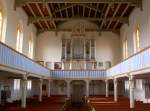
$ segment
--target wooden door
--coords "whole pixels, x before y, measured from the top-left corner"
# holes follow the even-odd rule
[[[80,85],[73,85],[72,98],[72,102],[76,103],[80,103],[83,102],[84,92],[84,87],[81,83]]]

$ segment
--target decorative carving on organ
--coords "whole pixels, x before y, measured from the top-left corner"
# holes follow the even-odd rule
[[[75,25],[72,30],[72,36],[85,36],[85,25],[80,23],[76,25]]]

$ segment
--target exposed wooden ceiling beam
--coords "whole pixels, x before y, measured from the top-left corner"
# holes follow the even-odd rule
[[[98,8],[94,6],[87,4],[82,4],[84,3],[80,4],[77,4],[84,7],[90,8],[90,11],[92,9],[93,10],[101,13],[102,11]]]
[[[114,32],[119,32],[119,30],[114,29],[116,30],[112,29],[100,29],[102,30],[98,29],[87,28],[86,27],[85,32],[105,32],[109,31]],[[39,33],[41,33],[47,31],[53,31],[58,32],[62,31],[65,32],[63,31],[70,32],[73,30],[68,28],[64,28],[62,29],[49,29],[43,30],[39,29],[38,32]]]
[[[42,2],[49,3],[128,3],[132,5],[139,6],[139,2],[140,4],[142,0],[43,0],[45,1],[41,0],[15,0],[15,4],[16,2],[15,6],[18,7],[26,4],[27,3],[44,3]]]
[[[51,12],[53,12],[55,9],[52,3],[50,3],[50,7],[52,8]],[[56,13],[52,13],[52,14],[55,18],[56,17]]]
[[[57,9],[55,9],[53,13],[55,13],[59,12],[63,10],[67,10],[65,9],[70,8],[74,6],[76,4],[71,4],[63,6],[61,8]]]
[[[90,17],[91,13],[91,9],[90,7],[88,17]]]
[[[83,7],[83,18],[85,15],[85,7]]]
[[[104,18],[107,18],[107,16],[109,12],[111,4],[108,4],[106,11],[104,15]],[[102,29],[104,24],[105,24],[106,21],[104,20],[106,19],[103,19],[101,25],[100,24],[100,29]]]
[[[29,4],[27,4],[27,6],[31,12],[34,17],[36,17],[36,15],[33,10]],[[42,25],[39,21],[37,21],[41,28],[44,29]],[[30,18],[28,16],[28,24],[30,24]]]
[[[68,10],[66,7],[66,16],[69,17]],[[67,3],[65,3],[65,6],[67,6]]]
[[[117,8],[116,8],[114,13],[113,16],[114,17],[115,17],[121,5],[122,4],[118,4]],[[107,30],[109,28],[112,22],[112,19],[107,26]]]
[[[77,14],[79,17],[79,5],[77,5]]]
[[[58,2],[57,6],[58,4],[59,10],[61,7],[59,3]],[[61,10],[60,13],[61,17],[63,17],[62,12]]]
[[[44,17],[44,15],[38,3],[36,3],[36,7],[37,7],[42,17]],[[47,21],[44,21],[48,29],[50,28],[49,23],[48,25]]]
[[[90,8],[91,11],[91,9],[101,13],[101,10],[98,8],[94,6],[87,4],[83,4],[75,3],[73,4],[67,5],[55,10],[53,13],[55,13],[59,12],[63,10],[67,10],[65,9],[75,6],[80,6]]]
[[[129,6],[129,3],[124,10],[121,15],[121,17],[123,17],[127,10]],[[113,28],[114,30],[116,28],[119,22],[120,21],[117,21]],[[129,22],[128,23],[129,25]]]
[[[74,6],[72,6],[72,16],[74,16]]]
[[[90,18],[89,16],[89,18],[85,17],[72,17],[68,18],[68,17],[63,18],[59,18],[45,17],[29,17],[29,23],[34,23],[40,20],[42,21],[46,20],[49,21],[53,20],[51,21],[65,21],[76,20],[80,20],[84,19],[82,20],[93,21],[111,21],[109,20],[116,21],[120,21],[122,23],[128,23],[129,19],[128,21],[128,17],[112,17],[108,18],[110,17],[106,18],[102,18],[104,17],[98,18],[93,18],[95,17]]]
[[[48,5],[47,3],[46,6],[46,7],[48,11],[50,17],[53,17],[52,12],[49,6]],[[54,21],[52,21],[53,24],[55,29],[56,29],[56,25]]]
[[[97,14],[97,10],[95,12],[95,18]],[[97,5],[97,9],[98,9],[99,5],[99,2]]]

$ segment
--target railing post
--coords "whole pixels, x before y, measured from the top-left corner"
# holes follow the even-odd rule
[[[69,80],[67,80],[67,98],[70,98],[71,96],[71,89],[70,85],[71,81]]]
[[[105,81],[106,85],[106,97],[109,97],[109,81],[107,80]]]
[[[134,81],[133,76],[129,76],[129,80],[130,94],[130,108],[135,108],[134,95]]]
[[[118,91],[117,84],[117,80],[118,79],[114,78],[114,101],[117,102],[118,100]]]
[[[89,80],[86,80],[86,97],[89,97]]]
[[[43,79],[40,78],[39,81],[39,102],[42,102],[42,89],[43,83]]]
[[[48,97],[50,97],[51,93],[51,80],[48,80],[48,90],[47,88]]]
[[[22,89],[21,93],[22,91],[21,100],[21,108],[26,108],[26,103],[27,89],[27,75],[23,75],[23,78],[21,80],[21,91]]]

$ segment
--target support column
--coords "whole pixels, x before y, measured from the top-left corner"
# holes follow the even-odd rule
[[[70,85],[71,81],[69,79],[67,82],[67,98],[70,98],[71,96],[71,89]]]
[[[106,82],[106,97],[109,97],[109,81],[108,80],[104,81]]]
[[[130,76],[129,79],[130,93],[130,107],[131,109],[135,108],[134,94],[134,81],[133,76]]]
[[[117,102],[118,100],[118,91],[117,84],[117,80],[118,79],[114,78],[114,101]]]
[[[42,89],[43,83],[43,79],[40,79],[39,82],[39,102],[42,102]]]
[[[51,94],[51,80],[48,80],[48,85],[47,92],[49,98]]]
[[[21,108],[26,108],[26,103],[27,89],[27,76],[25,74],[21,80],[21,93],[22,91],[21,100]]]
[[[86,97],[89,97],[89,80],[86,80]]]

